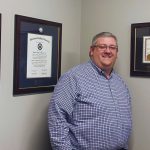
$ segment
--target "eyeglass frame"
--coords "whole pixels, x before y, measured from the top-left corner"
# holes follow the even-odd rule
[[[98,48],[102,51],[108,50],[106,49],[109,48],[109,50],[113,51],[117,50],[118,52],[118,46],[116,45],[111,45],[102,44],[98,45],[92,45],[91,48]]]

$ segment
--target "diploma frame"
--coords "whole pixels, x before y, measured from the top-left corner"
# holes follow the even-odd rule
[[[61,23],[44,20],[39,19],[25,16],[17,15],[15,15],[14,42],[14,53],[13,86],[13,95],[15,96],[19,95],[32,94],[36,94],[52,92],[60,76],[61,70],[61,51],[62,29],[62,25]],[[31,42],[31,37],[29,36],[32,36],[32,40],[34,39],[35,41],[33,45]],[[34,51],[38,51],[39,53],[36,54],[36,58],[34,55]],[[37,49],[38,45],[43,46],[43,50],[41,47]],[[32,71],[28,71],[28,68],[31,68]],[[33,75],[33,73],[35,71],[37,75]],[[34,64],[34,67],[30,65],[27,64]],[[30,58],[28,54],[32,53]],[[41,49],[44,52],[40,52]],[[26,75],[31,73],[32,75]],[[48,44],[44,44],[44,42],[46,43]],[[41,74],[38,72],[42,72]]]
[[[137,76],[146,77],[150,77],[150,22],[145,22],[147,23],[137,23],[131,24],[131,43],[130,60],[130,76]]]

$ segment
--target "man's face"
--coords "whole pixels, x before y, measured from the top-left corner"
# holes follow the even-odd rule
[[[98,37],[96,44],[90,48],[90,54],[91,58],[97,66],[103,70],[111,71],[113,67],[116,60],[118,51],[117,44],[114,38],[110,37],[100,37],[99,39]]]

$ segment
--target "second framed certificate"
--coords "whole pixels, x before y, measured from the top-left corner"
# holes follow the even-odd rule
[[[24,16],[16,15],[15,16],[15,32],[14,59],[14,76],[13,91],[13,95],[15,95],[41,93],[53,91],[54,87],[56,84],[60,76],[61,66],[61,48],[62,28],[62,24],[60,23],[43,20]]]
[[[130,63],[131,61],[130,68],[130,75],[133,76],[150,77],[150,23],[148,22],[146,23],[139,23],[131,24],[131,52]]]

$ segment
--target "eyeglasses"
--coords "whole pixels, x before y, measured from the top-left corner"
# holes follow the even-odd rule
[[[114,51],[118,49],[118,46],[112,45],[100,44],[102,45],[93,45],[92,47],[98,48],[99,50],[104,51],[105,51],[108,47],[110,51]]]

